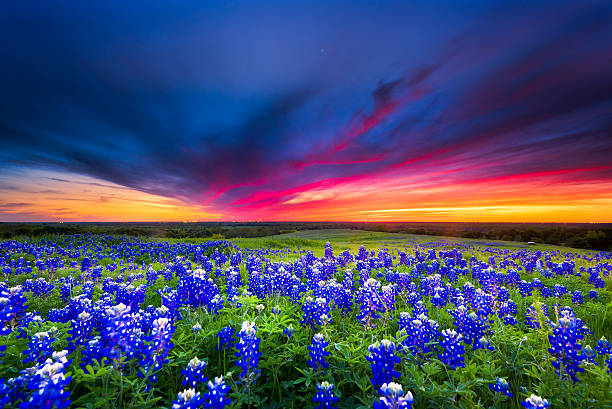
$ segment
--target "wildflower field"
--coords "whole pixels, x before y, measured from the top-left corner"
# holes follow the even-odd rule
[[[0,242],[0,315],[1,325],[0,407],[16,408],[454,408],[612,408],[612,347],[605,337],[612,338],[612,253],[546,246],[390,234],[323,230],[256,239],[212,240],[160,240],[102,235],[47,236],[39,239],[24,238]]]

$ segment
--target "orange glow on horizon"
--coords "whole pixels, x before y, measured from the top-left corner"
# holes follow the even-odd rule
[[[436,222],[592,222],[603,223],[612,222],[612,181],[570,181],[562,179],[572,172],[553,172],[538,175],[537,179],[527,181],[519,175],[512,178],[491,178],[453,183],[439,181],[431,173],[430,178],[381,175],[364,178],[346,178],[338,183],[320,182],[280,191],[262,189],[224,206],[218,203],[204,205],[174,198],[158,196],[88,177],[41,171],[34,174],[30,172],[18,191],[0,187],[0,221],[162,221],[219,221],[226,220],[247,221],[251,220],[272,221],[333,221],[372,222],[411,221]],[[10,181],[20,181],[19,177],[12,175]]]

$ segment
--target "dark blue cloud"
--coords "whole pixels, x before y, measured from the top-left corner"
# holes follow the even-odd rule
[[[487,176],[609,164],[612,153],[612,97],[611,6],[605,2],[532,2],[518,6],[497,2],[415,4],[411,2],[318,2],[306,4],[298,2],[106,2],[4,3],[0,8],[1,55],[0,72],[0,135],[3,145],[0,167],[43,168],[65,170],[155,194],[196,202],[213,200],[227,205],[259,188],[280,190],[331,178],[382,173],[432,159],[487,171]],[[466,171],[465,178],[479,176]]]

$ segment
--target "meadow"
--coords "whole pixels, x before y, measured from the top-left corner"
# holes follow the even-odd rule
[[[19,408],[595,408],[612,408],[612,347],[605,337],[612,338],[612,290],[610,279],[612,253],[515,242],[340,229],[328,229],[231,240],[151,238],[86,234],[12,238],[0,242],[0,318],[1,322],[0,407]]]

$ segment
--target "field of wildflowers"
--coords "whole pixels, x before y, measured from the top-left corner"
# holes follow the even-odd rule
[[[612,253],[579,251],[559,248],[505,248],[491,243],[426,241],[410,244],[397,242],[344,245],[308,240],[167,241],[89,234],[0,241],[0,346],[0,407],[15,408],[323,408],[612,408],[612,347],[605,337],[612,337]]]

